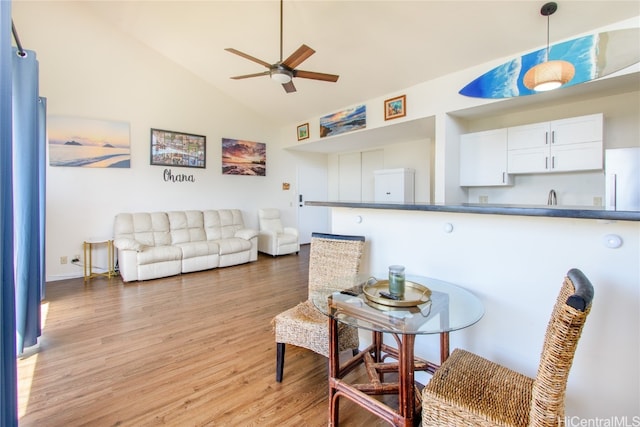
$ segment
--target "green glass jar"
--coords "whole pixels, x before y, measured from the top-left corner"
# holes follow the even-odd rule
[[[401,265],[390,265],[389,268],[389,293],[394,296],[400,298],[404,297],[405,289],[405,267]]]

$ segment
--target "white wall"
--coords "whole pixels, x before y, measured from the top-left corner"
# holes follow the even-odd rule
[[[131,167],[127,169],[103,169],[60,167],[47,167],[46,277],[48,281],[81,276],[82,268],[70,264],[60,265],[60,256],[72,257],[82,253],[82,242],[89,237],[112,236],[113,217],[119,212],[216,208],[237,208],[242,210],[247,225],[257,228],[257,208],[274,207],[283,209],[287,218],[295,224],[295,185],[288,191],[282,190],[282,182],[296,183],[296,169],[290,153],[280,148],[279,131],[265,120],[214,89],[197,77],[87,13],[81,2],[15,2],[13,16],[25,48],[36,51],[40,66],[40,94],[48,99],[48,115],[63,115],[129,122],[131,131]],[[196,182],[164,182],[163,176],[164,167],[150,165],[150,128],[159,128],[207,136],[206,169],[171,168],[172,172],[193,175]],[[221,174],[221,137],[244,139],[267,143],[267,177],[225,176]],[[95,266],[107,265],[104,250],[96,252]]]
[[[639,416],[640,410],[640,222],[616,222],[576,219],[362,209],[333,208],[332,213],[333,232],[364,235],[368,243],[363,270],[377,277],[386,277],[388,264],[405,264],[407,274],[427,276],[452,282],[470,290],[483,301],[485,316],[473,327],[450,333],[451,349],[459,347],[467,349],[530,376],[535,376],[547,323],[564,276],[570,268],[579,267],[593,283],[595,290],[593,307],[580,340],[569,379],[566,402],[566,415],[586,418],[622,416]],[[437,362],[439,355],[439,344],[436,337],[422,336],[416,339],[416,354]],[[609,249],[603,245],[603,235],[617,233],[625,242],[619,249]],[[453,224],[453,232],[445,233],[443,226],[448,223]],[[370,339],[366,333],[361,333],[364,342]],[[357,215],[363,219],[361,223],[354,222]],[[429,381],[425,375],[418,380]]]

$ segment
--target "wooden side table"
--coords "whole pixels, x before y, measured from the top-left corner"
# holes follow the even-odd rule
[[[85,282],[95,277],[102,276],[109,278],[116,276],[115,267],[115,252],[113,240],[109,238],[91,238],[83,242],[84,264],[83,273]],[[93,272],[92,253],[95,245],[106,245],[107,249],[107,267],[101,272]]]

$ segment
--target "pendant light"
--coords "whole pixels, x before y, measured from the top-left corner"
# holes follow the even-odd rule
[[[545,61],[536,65],[527,71],[523,80],[524,85],[529,89],[538,92],[556,89],[569,82],[575,76],[575,67],[569,62],[562,60],[549,60],[549,53],[550,49],[549,42],[549,18],[557,9],[557,4],[554,2],[549,2],[542,6],[540,13],[547,18],[547,45],[545,57]]]

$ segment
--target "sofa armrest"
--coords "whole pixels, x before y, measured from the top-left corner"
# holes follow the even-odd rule
[[[250,240],[258,235],[258,231],[254,229],[240,229],[235,232],[235,237],[246,239],[246,240]]]
[[[146,246],[139,242],[133,239],[129,238],[116,238],[114,241],[114,245],[117,249],[122,250],[133,250],[139,252],[143,250]]]
[[[288,234],[292,235],[299,236],[299,233],[297,228],[291,227],[284,227],[284,234]]]

